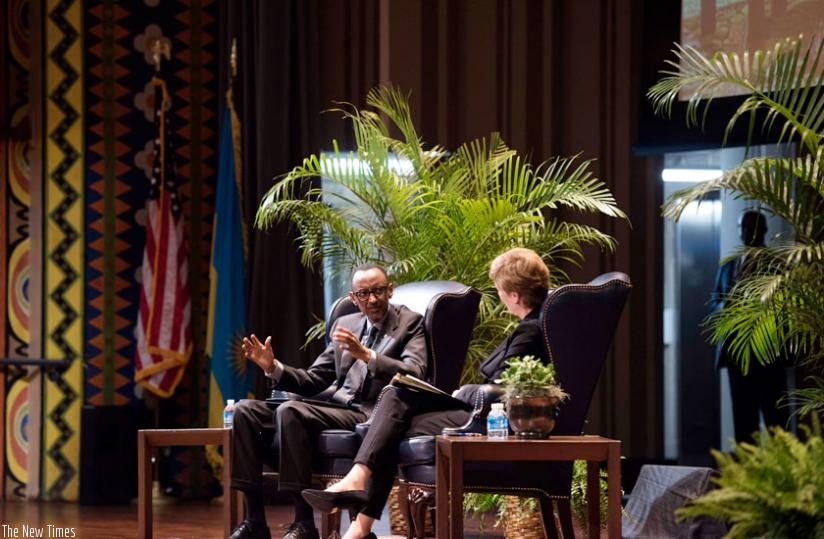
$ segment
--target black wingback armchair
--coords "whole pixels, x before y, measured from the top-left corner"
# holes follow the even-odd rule
[[[391,303],[406,305],[411,310],[423,314],[429,360],[426,379],[447,392],[457,387],[465,360],[481,297],[480,291],[454,281],[422,281],[400,285],[395,289]],[[320,478],[330,480],[344,475],[350,468],[368,426],[360,424],[354,432],[336,429],[322,431],[317,444],[315,469]]]
[[[478,290],[455,281],[422,281],[403,284],[395,287],[391,303],[404,305],[416,312],[422,314],[429,359],[426,379],[447,392],[456,388],[459,382],[480,303],[481,295]],[[315,447],[313,478],[318,485],[322,486],[340,478],[348,472],[352,465],[368,425],[359,425],[355,431],[332,429],[321,432]],[[331,341],[330,332],[334,322],[339,317],[356,311],[357,307],[345,296],[334,303],[327,318],[327,343]],[[331,528],[338,526],[339,513],[332,519],[323,519],[321,532],[325,538]],[[273,455],[277,454],[277,435],[273,442]],[[267,472],[266,476],[275,477],[277,472]],[[279,395],[273,402],[282,399],[284,395]]]
[[[558,381],[571,398],[562,406],[553,434],[564,435],[581,435],[593,393],[631,287],[628,275],[611,271],[585,284],[568,284],[550,291],[542,304],[540,316],[543,335],[549,358],[555,366]],[[547,537],[557,537],[552,505],[554,501],[557,505],[564,537],[573,537],[569,499],[572,462],[533,463],[479,462],[467,464],[465,468],[465,490],[479,492],[500,492],[539,497]],[[403,441],[400,448],[400,483],[408,501],[406,517],[409,531],[408,536],[424,537],[424,516],[434,502],[435,470],[434,436],[416,436]],[[502,395],[501,387],[491,384],[478,393],[472,418],[465,426],[452,431],[471,430],[484,433],[484,418],[492,403]]]

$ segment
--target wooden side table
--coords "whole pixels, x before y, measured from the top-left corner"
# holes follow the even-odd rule
[[[523,440],[513,437],[491,440],[486,437],[458,437],[436,436],[436,492],[437,538],[463,538],[463,485],[464,463],[468,461],[517,461],[588,460],[587,487],[588,517],[588,537],[598,537],[600,533],[599,492],[599,461],[607,461],[608,505],[607,529],[609,538],[619,539],[621,534],[620,475],[620,441],[596,436],[554,436],[546,440]]]
[[[231,488],[231,428],[194,428],[190,429],[146,429],[138,431],[138,537],[152,539],[152,480],[151,465],[152,451],[155,447],[178,446],[223,445],[223,458],[222,483],[224,492],[223,499],[223,520],[225,524],[224,535],[228,537],[237,523],[237,499],[233,494]]]

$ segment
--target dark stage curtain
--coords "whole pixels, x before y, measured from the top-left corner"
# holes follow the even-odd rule
[[[305,331],[324,314],[321,275],[302,266],[295,241],[296,231],[283,224],[267,231],[253,230],[252,225],[258,204],[275,179],[297,165],[308,154],[331,148],[331,139],[337,139],[341,148],[351,147],[350,129],[338,113],[322,113],[344,102],[362,106],[367,91],[378,83],[378,0],[246,0],[222,3],[220,46],[222,59],[220,77],[224,88],[229,78],[229,53],[233,37],[238,41],[238,70],[234,82],[235,101],[243,126],[243,174],[245,211],[250,230],[249,290],[248,325],[259,336],[272,335],[277,357],[289,365],[308,366],[322,349],[322,343],[316,342],[304,350]]]
[[[536,163],[557,155],[595,158],[595,174],[606,181],[633,224],[597,216],[585,221],[616,237],[620,248],[613,253],[588,248],[583,266],[571,269],[572,279],[585,281],[605,271],[620,270],[630,274],[635,288],[618,330],[613,349],[590,409],[588,431],[622,438],[626,455],[655,455],[661,452],[660,358],[661,354],[661,236],[659,162],[632,154],[638,108],[646,106],[640,81],[640,62],[661,64],[648,49],[659,28],[645,20],[644,6],[652,0],[581,0],[577,2],[474,0],[277,0],[239,0],[221,3],[226,15],[221,42],[226,59],[231,36],[238,37],[240,62],[239,93],[244,124],[246,203],[250,223],[259,200],[274,176],[284,173],[306,154],[327,148],[333,137],[346,149],[352,142],[340,114],[319,114],[342,100],[360,107],[368,90],[378,84],[393,84],[409,93],[414,118],[425,142],[453,149],[460,143],[499,130],[509,143]],[[292,232],[283,228],[252,235],[250,327],[260,335],[272,334],[278,354],[291,364],[308,363],[317,351],[297,354],[313,313],[321,315],[320,277],[300,267]]]
[[[275,179],[299,163],[304,156],[319,149],[317,112],[321,107],[319,96],[318,38],[315,31],[317,5],[314,1],[296,0],[227,2],[222,3],[221,56],[228,60],[222,64],[221,81],[228,81],[228,61],[232,38],[237,39],[238,71],[234,83],[235,101],[243,128],[243,162],[244,210],[250,229],[248,328],[260,337],[272,336],[276,355],[286,363],[298,366],[308,366],[320,350],[320,344],[303,349],[306,331],[323,312],[323,297],[320,276],[307,271],[301,264],[295,244],[295,232],[289,225],[279,225],[267,231],[255,230],[252,225],[258,204]],[[258,383],[259,393],[265,385]]]

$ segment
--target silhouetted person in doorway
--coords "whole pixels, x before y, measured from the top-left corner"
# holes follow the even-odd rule
[[[726,367],[728,371],[734,423],[735,438],[737,442],[752,441],[753,433],[759,430],[761,414],[766,426],[776,425],[787,428],[788,414],[785,408],[780,408],[776,403],[787,390],[787,377],[785,361],[776,361],[768,365],[763,365],[755,360],[750,361],[748,372],[743,374],[739,362],[729,353],[728,344],[733,338],[729,337],[723,342],[718,344],[716,350],[716,363],[718,368]],[[729,293],[747,269],[745,254],[728,261],[721,265],[717,273],[715,287],[711,302],[714,312],[724,308]],[[752,247],[764,247],[767,224],[765,215],[758,210],[746,210],[739,219],[740,237],[745,246]]]

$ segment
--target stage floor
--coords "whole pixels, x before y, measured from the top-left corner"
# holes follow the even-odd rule
[[[48,537],[66,537],[78,539],[110,539],[114,538],[137,539],[137,505],[136,500],[129,505],[99,506],[80,505],[75,503],[0,501],[0,538],[33,536]],[[156,497],[154,501],[154,537],[159,539],[176,538],[217,539],[222,537],[222,499],[207,501],[185,501],[164,497]],[[267,505],[267,519],[274,539],[281,537],[292,518],[292,510],[290,505]],[[388,515],[376,522],[374,531],[380,538],[402,538],[390,534]],[[485,539],[500,537],[496,530],[487,529]],[[469,529],[466,537],[480,537],[471,528],[476,527],[467,521]],[[24,535],[24,525],[42,533]],[[3,525],[9,527],[4,535]],[[73,530],[73,534],[65,529]]]

